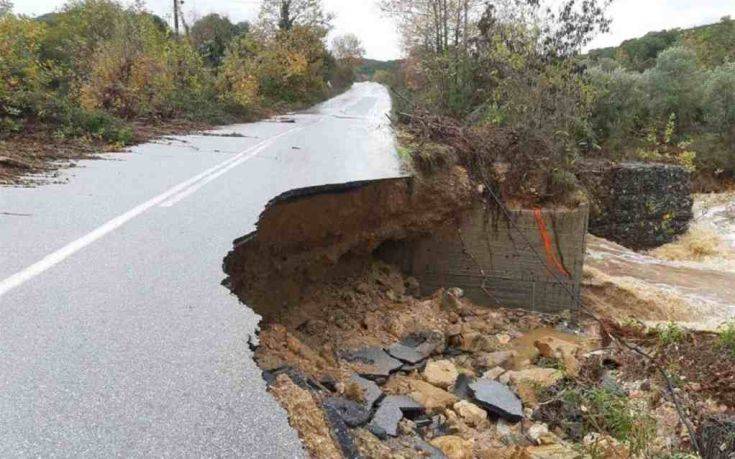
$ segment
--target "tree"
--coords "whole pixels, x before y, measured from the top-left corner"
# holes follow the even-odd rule
[[[436,53],[442,53],[451,46],[465,46],[470,34],[470,28],[476,18],[480,4],[480,0],[381,0],[380,5],[384,12],[398,19],[403,36],[404,46],[407,50],[419,47],[430,50]]]
[[[272,32],[276,30],[287,31],[293,29],[296,25],[301,26],[317,28],[327,31],[331,28],[332,14],[324,10],[321,0],[264,0],[261,9],[259,17],[259,25],[262,30],[266,32]]]
[[[644,73],[647,81],[649,106],[652,114],[659,123],[664,123],[674,114],[677,123],[678,133],[692,128],[699,117],[701,108],[703,80],[704,74],[697,66],[697,57],[694,51],[683,47],[673,47],[661,52],[656,61],[656,66]]]
[[[215,67],[219,65],[223,58],[227,47],[233,39],[248,32],[250,26],[248,22],[237,24],[233,24],[227,17],[214,13],[206,16],[196,21],[191,28],[190,35],[193,45],[204,59],[209,66]]]
[[[12,12],[13,8],[13,3],[9,0],[0,0],[0,16],[7,14]]]
[[[340,61],[353,68],[361,65],[364,57],[365,51],[359,38],[353,34],[349,33],[344,35],[336,37],[333,41],[332,46],[332,50],[335,58]]]

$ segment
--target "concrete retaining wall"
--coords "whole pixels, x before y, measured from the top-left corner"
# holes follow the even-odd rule
[[[468,298],[478,303],[492,306],[519,307],[544,312],[555,312],[574,308],[579,296],[588,220],[588,206],[575,209],[543,209],[540,216],[547,233],[550,247],[548,251],[539,224],[533,210],[512,210],[513,225],[496,209],[489,209],[479,203],[463,215],[459,228],[454,224],[441,227],[429,236],[416,240],[388,243],[381,251],[381,256],[397,264],[420,281],[423,294],[430,294],[440,287],[461,287]]]

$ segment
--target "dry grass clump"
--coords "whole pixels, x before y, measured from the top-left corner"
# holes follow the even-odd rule
[[[650,255],[666,260],[677,261],[701,261],[719,254],[721,250],[722,240],[721,236],[711,228],[703,225],[696,225],[691,227],[689,231],[673,242],[660,247],[650,252]]]

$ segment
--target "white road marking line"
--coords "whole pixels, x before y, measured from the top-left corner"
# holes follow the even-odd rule
[[[290,130],[259,143],[247,151],[242,153],[236,157],[234,161],[228,164],[199,181],[191,185],[159,205],[163,208],[169,208],[197,191],[202,187],[230,170],[251,159],[259,153],[272,145],[279,138],[303,129],[301,126]]]
[[[139,205],[125,213],[111,220],[84,236],[70,243],[23,270],[5,279],[0,282],[0,297],[46,271],[82,249],[122,226],[134,218],[154,207],[170,199],[178,194],[183,193],[201,181],[202,185],[221,175],[225,172],[253,157],[256,153],[250,154],[254,151],[260,151],[277,139],[287,134],[304,128],[298,127],[287,131],[257,144],[203,172],[173,187],[161,194]],[[198,187],[186,195],[195,192]]]

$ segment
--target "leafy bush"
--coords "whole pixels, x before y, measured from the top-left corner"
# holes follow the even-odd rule
[[[223,93],[223,97],[245,106],[253,106],[259,103],[272,104],[278,103],[299,104],[312,102],[326,95],[327,59],[327,52],[323,42],[323,32],[317,29],[303,26],[296,26],[289,30],[279,30],[274,37],[247,37],[237,40],[230,48],[224,58],[218,84]]]
[[[44,26],[30,19],[15,16],[11,14],[0,15],[0,134],[4,130],[17,130],[21,128],[23,119],[36,114],[44,96],[43,91],[48,79],[48,73],[38,56],[39,50],[46,31]]]

